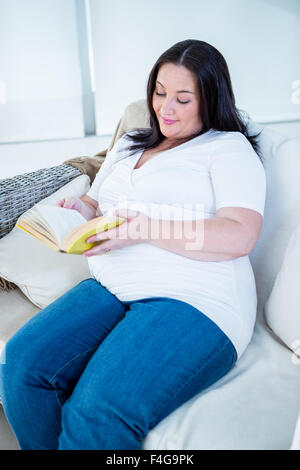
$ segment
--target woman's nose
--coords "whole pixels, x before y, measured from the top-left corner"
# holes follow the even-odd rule
[[[163,102],[162,107],[163,114],[162,112],[162,114],[166,116],[166,115],[170,115],[174,113],[174,103],[173,99],[167,99]]]

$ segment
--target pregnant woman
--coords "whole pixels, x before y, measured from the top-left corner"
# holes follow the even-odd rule
[[[88,260],[91,277],[77,285],[32,318],[11,338],[6,347],[6,363],[1,366],[1,392],[5,413],[23,449],[140,449],[147,433],[172,411],[228,373],[246,349],[251,339],[255,321],[257,299],[253,273],[248,255],[257,242],[261,229],[265,199],[265,173],[259,157],[256,137],[250,135],[236,108],[227,64],[221,53],[205,41],[186,40],[176,44],[162,54],[154,65],[148,80],[147,99],[151,128],[136,129],[124,135],[107,155],[88,193],[80,199],[66,198],[60,202],[60,206],[78,210],[87,219],[112,213],[125,219],[121,225],[91,238],[103,242],[84,253]]]

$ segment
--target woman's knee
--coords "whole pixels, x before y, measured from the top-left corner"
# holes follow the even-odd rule
[[[64,405],[62,409],[62,431],[59,440],[59,450],[72,449],[79,449],[83,448],[108,450],[109,449],[118,449],[122,450],[131,449],[140,449],[142,440],[147,433],[148,427],[141,426],[139,417],[136,417],[136,407],[126,403],[129,401],[124,398],[123,403],[121,397],[116,400],[113,399],[114,391],[110,391],[109,396],[104,390],[105,387],[92,393],[90,387],[86,387],[84,395],[75,392]]]
[[[4,359],[1,368],[2,374],[3,390],[8,389],[9,393],[13,392],[16,388],[24,379],[28,370],[30,370],[33,366],[32,362],[34,358],[34,348],[32,347],[32,343],[29,339],[26,333],[26,328],[19,331],[6,343],[4,351]]]

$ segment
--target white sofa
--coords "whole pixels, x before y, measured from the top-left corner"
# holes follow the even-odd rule
[[[281,295],[281,301],[272,300],[274,282],[279,275],[290,238],[300,220],[300,138],[289,140],[271,130],[263,129],[260,139],[267,178],[267,196],[263,229],[258,243],[250,255],[256,279],[258,298],[257,321],[252,341],[237,365],[221,380],[180,407],[150,431],[143,444],[144,449],[186,450],[191,449],[252,449],[274,450],[300,448],[300,423],[296,431],[297,418],[300,412],[300,359],[298,355],[300,337],[299,322],[296,311],[291,313],[286,323],[284,311],[277,311],[277,306],[284,308],[285,297],[290,298],[289,284],[283,292],[280,284],[277,295]],[[7,292],[0,292],[0,340],[3,345],[12,334],[54,296],[58,293],[56,280],[61,274],[61,255],[51,253],[51,262],[49,249],[27,236],[25,251],[20,232],[15,229],[0,241],[0,276],[16,283],[21,288]],[[68,283],[78,281],[73,275],[71,282],[68,276],[75,272],[82,278],[88,277],[88,271],[80,256],[68,266],[69,274],[64,274],[61,291],[68,287]],[[80,175],[76,188],[82,194],[89,185],[89,177]],[[65,191],[74,191],[74,181],[48,200],[50,204]],[[30,278],[29,272],[35,263],[36,270]],[[50,290],[42,290],[47,282]],[[293,300],[299,295],[294,292]]]

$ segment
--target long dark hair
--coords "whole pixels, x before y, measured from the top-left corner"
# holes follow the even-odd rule
[[[155,63],[149,75],[147,86],[147,104],[150,117],[150,128],[144,129],[135,129],[135,133],[128,133],[126,137],[133,142],[129,147],[131,151],[154,148],[164,140],[152,103],[153,94],[155,89],[158,72],[161,66],[166,63],[171,63],[184,66],[193,73],[197,81],[200,98],[200,115],[203,125],[201,131],[189,137],[188,140],[205,133],[211,128],[221,131],[238,131],[246,137],[256,152],[260,156],[257,138],[259,134],[250,136],[248,132],[247,124],[245,119],[246,113],[237,109],[230,76],[227,64],[221,53],[213,46],[203,41],[190,39],[178,42],[162,54]]]

